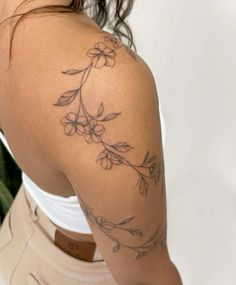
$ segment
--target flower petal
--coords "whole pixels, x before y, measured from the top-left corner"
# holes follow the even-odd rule
[[[115,58],[115,54],[116,55],[114,51],[112,49],[108,48],[107,48],[102,52],[106,55],[104,56],[108,56],[114,58]]]
[[[94,133],[97,135],[100,135],[104,133],[105,129],[103,125],[96,125],[94,129]]]
[[[85,135],[85,139],[87,143],[91,143],[92,141],[92,136],[87,134]]]
[[[80,125],[86,125],[87,123],[87,118],[85,116],[81,115],[77,118],[79,119],[77,120]]]
[[[67,114],[66,117],[69,121],[76,121],[78,117],[78,115],[72,112],[71,112]]]
[[[103,43],[103,42],[99,42],[95,44],[95,48],[97,48],[101,51],[103,51],[107,48],[106,44]]]
[[[69,123],[69,124],[66,125],[64,129],[65,134],[70,136],[75,134],[76,130],[76,128]]]
[[[76,132],[80,135],[82,135],[84,132],[84,127],[80,125],[77,125]]]
[[[119,42],[118,38],[113,37],[115,36],[110,35],[105,37],[105,42],[106,40],[107,44],[113,48],[117,48],[119,46]]]
[[[93,133],[92,134],[92,140],[96,143],[100,143],[101,141],[101,140],[100,136],[98,136]]]
[[[93,119],[91,119],[90,122],[91,127],[93,128],[97,125],[97,121]]]
[[[84,125],[84,130],[86,134],[91,134],[91,127],[88,123],[85,127]]]
[[[107,57],[106,66],[108,66],[113,67],[115,64],[115,60],[111,58]]]
[[[109,170],[111,169],[113,164],[112,163],[109,159],[105,158],[100,160],[101,165],[104,169]]]
[[[98,156],[97,159],[98,160],[105,158],[107,155],[105,152],[106,151],[101,152]]]
[[[101,51],[100,50],[96,48],[91,48],[93,49],[89,49],[87,52],[87,54],[90,58],[91,57],[97,56],[101,54]]]
[[[70,122],[66,117],[63,117],[60,121],[63,126],[64,124],[64,126]]]
[[[104,66],[106,64],[106,60],[105,56],[100,55],[98,56],[93,58],[92,61],[92,66],[96,68],[100,68]]]

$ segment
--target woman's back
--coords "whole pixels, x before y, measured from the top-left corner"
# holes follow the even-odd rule
[[[50,142],[46,142],[46,137],[47,129],[40,129],[40,134],[38,128],[46,121],[53,118],[53,112],[59,112],[53,105],[57,99],[57,95],[62,91],[63,79],[61,70],[75,63],[75,58],[78,63],[86,61],[84,53],[87,47],[91,46],[92,38],[97,35],[98,37],[100,31],[89,18],[81,15],[63,15],[57,14],[53,16],[46,16],[43,20],[38,16],[26,20],[19,25],[14,36],[12,66],[10,70],[6,71],[9,62],[8,58],[9,54],[9,38],[6,33],[7,29],[1,36],[0,50],[2,55],[0,59],[0,74],[1,78],[0,91],[0,129],[3,129],[15,158],[20,167],[43,189],[51,193],[63,196],[70,196],[75,194],[67,179],[57,167],[51,158],[46,156],[44,152],[45,150],[53,147]],[[58,93],[50,92],[50,88],[58,85]],[[71,78],[71,86],[79,80]],[[51,86],[47,84],[50,77]],[[26,31],[24,25],[27,25]],[[46,112],[45,107],[48,108]]]
[[[91,228],[94,237],[113,275],[120,284],[154,284],[177,285],[181,284],[178,274],[168,255],[166,230],[167,232],[164,164],[158,100],[155,83],[151,72],[146,64],[138,55],[134,55],[124,44],[99,28],[85,15],[57,15],[53,16],[35,17],[26,20],[20,24],[14,37],[12,65],[8,72],[4,71],[8,64],[5,59],[0,62],[2,82],[0,92],[0,125],[6,136],[17,162],[22,170],[37,183],[39,187],[50,193],[65,196],[77,195],[78,199]],[[4,53],[8,47],[4,40],[0,47]]]

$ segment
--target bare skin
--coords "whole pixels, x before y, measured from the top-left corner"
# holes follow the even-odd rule
[[[67,178],[62,172],[49,162],[45,161],[42,155],[38,153],[38,150],[34,150],[34,142],[29,140],[24,147],[25,141],[24,135],[30,132],[33,138],[34,134],[29,126],[20,121],[17,112],[11,113],[17,100],[17,94],[13,94],[9,92],[9,82],[12,82],[12,76],[8,74],[5,70],[8,65],[9,43],[8,28],[6,27],[0,31],[0,46],[1,54],[6,56],[1,56],[0,61],[0,67],[1,65],[0,74],[2,79],[0,89],[0,99],[1,103],[0,110],[0,128],[6,137],[12,151],[20,167],[24,167],[34,182],[46,191],[52,194],[64,196],[65,197],[74,196],[75,193]],[[88,29],[92,29],[97,26],[89,17],[81,15],[71,19],[70,25],[77,29],[77,26],[88,26]],[[86,234],[70,231],[56,226],[61,230],[73,237],[89,241],[94,241],[93,234]],[[29,151],[29,146],[31,153],[31,160],[25,158],[20,156],[25,150]],[[9,114],[11,114],[11,118],[13,122],[17,120],[18,122],[17,127],[8,120]],[[21,144],[16,145],[16,141],[13,137],[17,135],[18,139],[17,142]],[[18,131],[17,132],[18,125],[25,126]],[[14,134],[12,139],[10,136]],[[1,18],[5,20],[5,17]]]
[[[13,68],[7,72],[8,35],[7,31],[1,33],[0,53],[6,55],[0,59],[0,75],[2,79],[0,90],[0,127],[3,131],[19,166],[40,187],[50,193],[63,196],[72,196],[76,195],[92,230],[91,235],[62,230],[73,237],[97,242],[104,257],[113,275],[120,284],[182,285],[178,271],[171,260],[168,251],[165,182],[165,171],[156,93],[155,86],[150,70],[142,59],[129,50],[123,43],[103,31],[86,15],[49,16],[47,21],[41,21],[35,17],[26,20],[18,29],[15,35],[13,53]],[[125,262],[131,270],[127,272],[121,264]]]

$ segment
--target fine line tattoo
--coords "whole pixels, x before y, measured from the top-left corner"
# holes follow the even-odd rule
[[[102,216],[96,216],[94,213],[94,209],[90,207],[84,202],[78,193],[78,198],[80,202],[81,207],[88,221],[95,226],[104,233],[107,237],[115,242],[115,244],[113,247],[113,253],[118,252],[122,247],[127,248],[136,252],[136,260],[141,258],[150,252],[158,248],[158,247],[162,248],[166,241],[166,225],[163,230],[160,225],[154,230],[146,241],[137,246],[132,246],[122,242],[116,237],[114,235],[112,232],[115,229],[119,229],[119,230],[128,232],[131,235],[138,238],[143,238],[143,232],[136,226],[132,227],[128,224],[134,220],[135,216],[130,217],[123,219],[117,223],[112,222],[106,218]],[[161,252],[162,255],[162,249]]]
[[[94,47],[89,49],[86,54],[90,59],[90,63],[84,69],[71,69],[61,72],[64,74],[72,76],[82,74],[79,87],[68,91],[64,92],[53,105],[62,107],[71,104],[78,96],[79,106],[77,112],[68,112],[60,121],[60,122],[64,128],[64,133],[68,136],[78,135],[83,137],[88,144],[93,143],[99,143],[103,145],[104,149],[96,158],[96,162],[100,162],[101,167],[106,170],[111,170],[114,165],[124,165],[131,168],[139,176],[135,186],[143,196],[147,196],[149,185],[148,180],[154,180],[155,185],[158,185],[161,175],[164,175],[164,167],[162,158],[157,158],[157,155],[150,156],[149,150],[147,151],[141,164],[135,165],[126,159],[123,154],[133,149],[134,147],[125,142],[119,142],[112,144],[106,143],[102,137],[105,131],[105,127],[103,123],[117,118],[122,112],[115,112],[104,115],[104,104],[101,102],[97,110],[97,115],[91,115],[83,102],[82,93],[82,89],[88,78],[92,69],[96,69],[98,70],[104,67],[114,67],[116,62],[116,51],[124,46],[135,61],[136,59],[135,54],[126,46],[122,42],[112,35],[103,36],[103,41],[97,42]]]

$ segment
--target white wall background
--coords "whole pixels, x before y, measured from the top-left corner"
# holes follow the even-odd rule
[[[178,267],[185,285],[236,285],[236,126],[236,87],[236,0],[137,0],[130,19],[130,23],[135,35],[138,52],[150,66],[156,80],[162,112],[166,128],[165,148],[164,150],[165,160],[168,215],[168,239],[170,252],[172,259]]]

